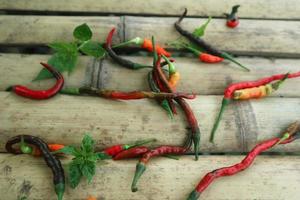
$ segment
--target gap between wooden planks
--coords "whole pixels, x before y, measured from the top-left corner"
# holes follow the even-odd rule
[[[231,165],[241,161],[242,156],[200,156],[198,162],[194,161],[192,156],[182,156],[178,161],[166,158],[155,158],[148,165],[147,169],[139,182],[139,191],[135,193],[131,192],[130,187],[135,168],[136,160],[128,161],[106,161],[104,165],[99,163],[96,170],[96,174],[91,184],[87,184],[86,180],[83,180],[75,191],[68,187],[66,188],[65,199],[86,199],[90,194],[100,199],[112,200],[115,199],[130,200],[163,199],[181,200],[186,199],[188,195],[194,188],[202,176],[208,172],[218,168]],[[300,174],[299,156],[259,156],[250,168],[234,176],[219,178],[209,186],[201,196],[201,199],[210,200],[223,200],[228,199],[237,200],[260,199],[298,200],[300,195],[299,186],[300,182],[299,178]],[[26,155],[17,156],[6,154],[0,154],[0,193],[3,199],[16,199],[18,195],[23,195],[27,193],[29,199],[56,199],[53,188],[52,175],[50,170],[41,158],[36,158]],[[63,164],[65,168],[68,160],[63,159]]]

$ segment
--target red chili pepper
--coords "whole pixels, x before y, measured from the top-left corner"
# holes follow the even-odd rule
[[[217,129],[223,113],[226,107],[234,98],[234,92],[238,90],[250,88],[254,88],[256,87],[263,86],[272,82],[273,81],[280,80],[278,86],[273,88],[274,89],[273,91],[277,90],[280,84],[284,79],[289,78],[295,78],[300,76],[300,72],[296,72],[298,73],[286,74],[279,74],[264,78],[260,79],[256,81],[250,81],[235,83],[230,85],[226,88],[224,92],[224,96],[220,110],[213,127],[212,132],[211,130],[210,142],[213,142],[215,133]],[[277,82],[273,84],[277,85]]]
[[[54,152],[59,150],[65,147],[63,146],[65,145],[59,144],[48,144],[48,149],[49,147],[50,152]],[[41,150],[35,146],[33,148],[32,155],[35,156],[41,156],[42,154]]]
[[[125,150],[135,147],[143,145],[149,143],[154,142],[157,140],[155,139],[149,139],[145,140],[137,141],[135,143],[129,144],[121,144],[112,146],[107,148],[103,150],[103,154],[104,153],[109,156],[115,156],[122,151]]]
[[[232,28],[233,28],[237,27],[239,23],[239,19],[236,15],[239,7],[240,7],[240,5],[236,5],[232,7],[232,10],[230,14],[224,13],[227,19],[226,23],[227,27]]]
[[[122,151],[119,153],[114,157],[113,156],[113,160],[121,160],[126,159],[139,157],[141,155],[149,151],[149,148],[144,146],[137,146],[139,147],[135,147],[127,150]]]
[[[197,56],[199,57],[199,60],[205,63],[218,63],[223,61],[224,59],[224,58],[217,56],[206,53],[204,53],[192,47],[188,46],[184,46],[185,48],[189,50]]]
[[[17,94],[17,95],[28,98],[33,99],[39,100],[46,99],[53,97],[55,95],[60,91],[64,84],[64,79],[60,72],[56,70],[56,69],[45,63],[39,63],[42,65],[51,73],[53,74],[53,75],[56,79],[57,80],[55,85],[51,88],[47,90],[32,90],[24,86],[20,85],[18,85],[12,86],[6,89],[6,91],[11,91],[11,90]]]
[[[143,155],[139,162],[137,163],[136,168],[135,174],[133,180],[131,188],[132,192],[136,192],[138,190],[137,185],[137,183],[139,179],[142,175],[146,169],[146,165],[150,158],[157,156],[172,154],[182,154],[189,150],[188,149],[188,148],[176,146],[161,146],[159,147],[149,151]]]
[[[283,133],[289,133],[290,137],[286,140],[280,142],[281,138],[277,137],[272,139],[267,140],[255,146],[241,162],[232,166],[220,168],[206,174],[201,180],[195,189],[190,194],[188,198],[188,200],[195,200],[199,198],[201,193],[216,179],[220,177],[226,176],[230,176],[242,171],[249,167],[252,164],[256,157],[258,155],[262,152],[267,150],[273,147],[279,142],[281,143],[279,144],[286,144],[291,142],[300,137],[299,127],[299,123],[297,122],[292,124],[291,124],[287,131]],[[291,129],[295,132],[289,132],[289,128],[290,129]]]

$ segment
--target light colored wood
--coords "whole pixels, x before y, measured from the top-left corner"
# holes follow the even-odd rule
[[[3,91],[8,87],[12,85],[25,85],[33,89],[38,89],[50,87],[55,83],[55,80],[53,79],[32,82],[32,81],[43,67],[43,66],[38,63],[43,62],[47,62],[49,55],[37,55],[15,54],[0,54],[0,90]],[[67,87],[73,87],[90,86],[92,83],[91,76],[92,78],[93,69],[97,64],[96,60],[86,56],[81,56],[78,60],[77,66],[70,76],[66,73],[64,73],[65,85]]]
[[[230,29],[224,25],[224,20],[220,19],[213,19],[208,26],[203,39],[212,45],[220,49],[231,51],[242,54],[264,55],[281,56],[285,55],[288,56],[297,55],[300,49],[296,42],[300,36],[300,21],[258,20],[242,20],[238,28],[234,29]],[[178,18],[167,18],[145,17],[135,17],[125,16],[125,22],[126,26],[125,39],[130,39],[138,36],[144,38],[150,38],[154,35],[158,43],[164,43],[173,41],[180,36],[175,29],[173,25]],[[186,30],[191,31],[198,27],[206,21],[206,19],[192,18],[187,18],[182,21],[182,25]]]
[[[180,73],[181,77],[178,87],[178,91],[191,92],[203,95],[222,95],[225,88],[229,83],[254,80],[275,74],[299,71],[299,59],[278,59],[250,58],[240,57],[238,60],[253,70],[249,73],[238,69],[234,65],[227,62],[212,65],[199,62],[196,58],[177,57],[175,66]],[[85,85],[92,85],[96,87],[107,89],[112,89],[124,91],[143,90],[149,90],[147,78],[148,69],[139,70],[133,71],[120,66],[109,59],[99,62],[90,57],[81,56],[78,62],[75,72],[69,76],[65,74],[65,83],[67,87],[73,87]],[[24,84],[33,88],[43,88],[50,87],[53,81],[49,81],[31,82],[31,81],[41,68],[40,61],[45,61],[50,57],[47,55],[34,55],[6,54],[0,54],[0,90],[2,91],[12,84]],[[272,94],[272,96],[299,97],[299,93],[294,91],[300,87],[300,78],[287,80],[279,90]],[[126,56],[125,58],[140,63],[151,64],[153,58],[147,57]]]
[[[23,134],[30,134],[42,137],[48,142],[78,145],[85,133],[90,133],[96,140],[99,149],[118,143],[129,143],[140,139],[155,138],[159,141],[153,145],[167,144],[174,145],[179,145],[183,144],[187,133],[185,119],[181,113],[172,120],[169,119],[165,111],[158,106],[154,100],[116,101],[95,97],[78,97],[63,95],[58,95],[51,99],[43,101],[36,101],[23,98],[7,92],[0,92],[0,151],[4,150],[5,141],[14,135]],[[299,119],[300,106],[300,98],[268,98],[261,101],[247,101],[231,104],[225,112],[216,135],[215,145],[208,142],[213,123],[220,107],[221,100],[221,96],[198,96],[197,99],[188,101],[192,108],[199,122],[201,130],[201,151],[208,152],[236,152],[247,151],[257,142],[277,136],[292,122]],[[299,141],[292,144],[277,147],[272,151],[282,151],[291,152],[299,150]]]
[[[250,1],[244,0],[229,0],[225,1],[219,0],[200,1],[196,0],[174,1],[170,0],[152,0],[148,1],[124,0],[120,1],[116,0],[103,0],[100,2],[97,0],[87,0],[83,1],[79,0],[52,0],[46,2],[42,0],[31,0],[26,2],[22,0],[0,0],[0,9],[10,10],[31,11],[48,11],[81,12],[108,13],[115,13],[138,14],[143,15],[147,14],[158,15],[179,15],[183,8],[188,8],[190,15],[197,16],[205,16],[209,15],[213,16],[224,17],[223,12],[229,12],[232,6],[237,4],[241,5],[239,12],[239,17],[256,18],[299,19],[300,6],[297,0],[291,0],[287,1],[283,0],[276,0],[271,2],[267,0],[254,0]]]
[[[123,38],[123,33],[122,24],[119,17],[97,17],[53,16],[23,16],[5,15],[0,16],[0,24],[6,24],[6,26],[0,26],[0,43],[5,44],[28,44],[32,45],[37,44],[46,44],[57,41],[61,41],[65,42],[70,41],[74,41],[72,33],[75,27],[81,24],[86,23],[91,27],[93,34],[93,40],[98,41],[104,41],[109,31],[112,27],[118,27],[118,32],[114,38],[116,42],[120,42]]]
[[[98,164],[96,171],[96,175],[89,185],[84,178],[76,190],[67,187],[64,199],[86,199],[90,194],[98,198],[107,200],[120,199],[128,200],[165,199],[179,200],[186,199],[188,195],[194,188],[200,179],[208,172],[218,168],[231,165],[240,161],[244,157],[240,156],[201,156],[198,162],[194,161],[191,156],[184,156],[178,161],[166,158],[154,159],[149,163],[147,168],[138,185],[140,190],[135,193],[130,192],[130,186],[134,173],[136,161],[107,161],[105,165]],[[265,199],[298,200],[300,195],[299,187],[300,165],[299,167],[300,158],[296,156],[259,156],[251,167],[244,171],[234,176],[221,178],[216,180],[201,194],[201,199],[210,200],[214,200],[237,199],[241,200],[252,199]],[[53,187],[51,171],[47,167],[42,159],[35,159],[30,156],[24,155],[17,156],[5,154],[0,154],[0,181],[1,185],[0,192],[3,199],[14,199],[27,193],[29,199],[56,199]],[[65,159],[62,164],[66,165],[67,161]]]

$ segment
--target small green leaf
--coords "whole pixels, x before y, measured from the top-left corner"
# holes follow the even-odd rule
[[[104,49],[101,44],[101,43],[90,41],[85,42],[81,47],[80,45],[80,50],[84,53],[88,55],[93,56],[97,58],[102,57],[104,56],[106,51]]]
[[[96,163],[92,162],[88,162],[88,160],[82,167],[81,169],[82,175],[86,177],[88,179],[88,183],[90,183],[92,179],[95,174],[96,168]]]
[[[92,32],[88,25],[85,23],[83,24],[78,26],[74,29],[73,36],[77,39],[81,41],[86,41],[91,39],[92,37]]]
[[[81,169],[80,171],[79,165],[75,164],[76,163],[71,162],[69,166],[69,177],[68,175],[69,179],[69,183],[72,188],[75,188],[79,183],[82,176]]]
[[[193,33],[194,36],[201,37],[204,35],[205,31],[207,26],[211,20],[211,17],[209,17],[207,21],[202,25],[198,28],[195,29]]]
[[[86,153],[93,152],[94,148],[94,143],[95,143],[91,136],[87,134],[86,133],[82,141],[81,148],[82,150],[86,152]]]

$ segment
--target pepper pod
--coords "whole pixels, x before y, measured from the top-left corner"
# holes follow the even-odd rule
[[[227,19],[226,23],[227,27],[232,28],[234,28],[238,26],[239,24],[239,19],[237,15],[236,15],[238,11],[238,9],[240,6],[241,5],[236,5],[232,7],[232,10],[230,14],[226,13],[223,14],[225,15]]]
[[[204,53],[196,49],[189,46],[186,46],[184,47],[193,53],[197,56],[198,56],[199,60],[205,63],[218,63],[223,61],[224,59],[224,58],[217,56],[212,55],[207,53]]]

